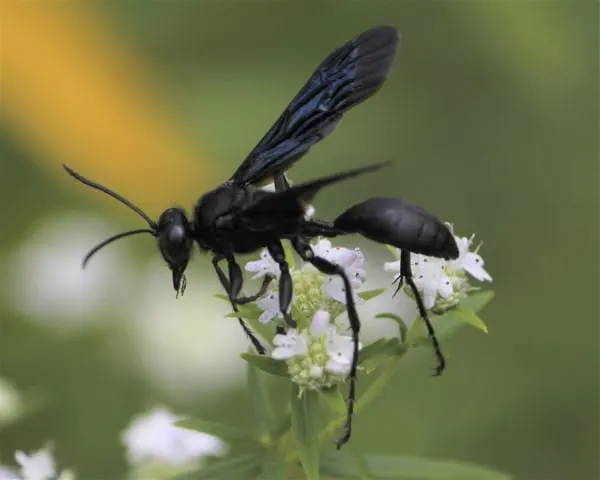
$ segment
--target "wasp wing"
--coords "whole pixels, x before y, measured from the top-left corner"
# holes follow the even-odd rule
[[[315,144],[332,132],[344,113],[352,107],[366,100],[380,88],[386,79],[395,56],[399,39],[398,32],[394,27],[380,26],[367,31],[334,51],[323,61],[300,91],[290,103],[272,127],[258,143],[232,176],[231,181],[237,184],[255,184],[286,170]]]
[[[275,192],[257,191],[254,201],[235,215],[236,221],[242,223],[245,227],[254,231],[271,230],[275,226],[282,234],[288,231],[296,231],[299,218],[305,215],[307,204],[310,204],[317,193],[326,186],[369,172],[376,171],[390,162],[383,162],[356,169],[343,172],[304,183],[292,186],[285,191]]]

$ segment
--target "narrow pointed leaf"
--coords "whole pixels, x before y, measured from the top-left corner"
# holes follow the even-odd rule
[[[487,327],[483,321],[472,311],[468,310],[465,310],[461,308],[458,308],[451,313],[464,322],[476,328],[481,330],[486,333],[488,333]]]
[[[265,374],[248,361],[247,368],[247,372],[248,388],[253,409],[257,436],[265,435],[274,428],[276,422],[274,409],[267,388]]]
[[[276,424],[273,429],[270,433],[270,436],[273,441],[276,441],[287,432],[288,432],[291,427],[291,416],[290,412],[286,412],[279,420]]]
[[[359,364],[369,373],[371,372],[387,359],[393,356],[399,356],[405,353],[408,348],[400,343],[400,339],[395,337],[388,339],[380,339],[372,344],[367,346],[360,351],[359,356]]]
[[[306,390],[300,397],[298,388],[295,385],[292,392],[291,405],[292,427],[301,464],[306,475],[309,480],[319,479],[319,446],[318,435],[319,415],[318,394],[314,391]]]
[[[229,302],[229,298],[226,294],[222,294],[221,293],[217,294],[214,294],[214,297],[218,299],[220,299],[224,301]]]
[[[259,369],[269,374],[276,376],[287,378],[289,375],[287,365],[284,361],[274,359],[265,355],[247,354],[242,354],[241,357],[245,359],[245,360]]]
[[[389,312],[384,312],[379,314],[374,317],[377,318],[390,319],[398,324],[400,331],[400,336],[403,344],[406,340],[408,331],[409,330],[406,324],[401,318],[401,317],[396,314]]]
[[[286,262],[287,262],[292,271],[295,267],[295,260],[294,251],[292,247],[290,242],[284,240],[283,245],[284,253]]]
[[[226,441],[240,441],[249,443],[258,444],[257,437],[250,432],[228,425],[203,420],[195,418],[191,418],[176,422],[174,425],[187,429],[209,434],[217,436]]]
[[[460,303],[460,308],[464,310],[469,310],[476,313],[480,311],[493,299],[495,295],[494,291],[489,290],[470,295]]]
[[[318,392],[319,396],[323,399],[333,414],[336,416],[344,415],[346,411],[346,404],[342,393],[340,390],[339,386],[335,386],[328,388],[319,390]]]
[[[380,295],[385,292],[386,288],[378,288],[380,289],[375,289],[359,292],[357,292],[358,296],[360,296],[363,300],[367,301],[376,297]]]
[[[251,312],[246,312],[240,311],[238,312],[231,312],[225,315],[226,318],[241,318],[247,320],[256,320],[260,316],[261,312],[258,312],[258,314]]]
[[[364,459],[372,479],[441,480],[510,480],[511,477],[503,473],[487,468],[460,462],[441,460],[432,460],[423,458],[407,456],[377,455],[365,455]],[[357,471],[356,463],[348,453],[339,453],[327,454],[322,457],[322,472],[336,476],[355,477],[361,473]]]
[[[242,455],[213,460],[196,472],[192,472],[177,476],[174,480],[222,480],[245,479],[253,478],[260,472],[261,468],[262,456],[258,454],[245,454]]]

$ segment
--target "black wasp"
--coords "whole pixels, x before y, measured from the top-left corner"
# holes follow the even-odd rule
[[[332,52],[320,65],[270,129],[245,159],[229,180],[201,197],[194,208],[193,217],[189,220],[183,209],[176,207],[165,210],[156,223],[136,206],[118,194],[81,176],[65,165],[67,172],[82,183],[106,193],[132,209],[148,223],[149,228],[127,231],[108,238],[90,251],[84,259],[84,266],[97,251],[117,239],[146,232],[157,238],[160,252],[172,272],[173,288],[182,294],[186,285],[184,273],[191,256],[194,242],[203,250],[213,254],[212,264],[236,311],[238,305],[256,300],[265,293],[272,277],[265,277],[258,294],[241,297],[243,275],[234,255],[252,253],[265,246],[280,268],[279,293],[280,309],[287,326],[296,326],[289,312],[293,287],[281,240],[288,239],[299,256],[325,274],[340,276],[345,286],[347,310],[354,343],[354,358],[350,370],[346,425],[337,443],[340,447],[350,439],[354,405],[360,323],[351,292],[350,281],[341,267],[313,253],[309,241],[316,236],[332,237],[357,233],[375,241],[402,249],[399,287],[405,280],[416,298],[420,314],[426,324],[437,359],[436,375],[444,370],[444,358],[411,273],[410,252],[449,259],[458,257],[458,249],[452,233],[440,220],[420,207],[395,198],[373,198],[349,208],[332,222],[312,218],[309,205],[318,191],[327,186],[381,168],[381,163],[290,186],[284,173],[315,144],[332,132],[346,111],[373,95],[384,84],[394,60],[399,41],[397,29],[389,26],[380,26],[369,30]],[[257,352],[264,355],[265,349],[245,323],[238,320]],[[265,191],[258,186],[274,180],[275,192]],[[224,259],[227,263],[228,276],[219,265]]]

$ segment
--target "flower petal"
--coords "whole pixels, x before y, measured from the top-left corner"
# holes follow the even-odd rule
[[[330,322],[330,316],[329,312],[322,310],[318,310],[315,314],[312,320],[310,328],[310,333],[315,336],[323,336],[327,333]]]
[[[480,281],[492,281],[492,278],[487,271],[483,268],[484,262],[481,256],[476,253],[470,252],[466,254],[465,259],[463,264],[464,268],[469,274],[475,278]]]
[[[271,357],[277,360],[286,360],[291,358],[297,355],[296,351],[292,348],[288,346],[282,346],[274,349],[271,353]]]

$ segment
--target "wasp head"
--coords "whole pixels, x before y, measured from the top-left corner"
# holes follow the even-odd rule
[[[168,265],[172,272],[173,280],[173,287],[177,293],[184,294],[186,283],[184,273],[191,257],[193,246],[192,229],[185,213],[181,208],[170,208],[162,213],[156,227],[156,233],[159,249],[163,258]]]

